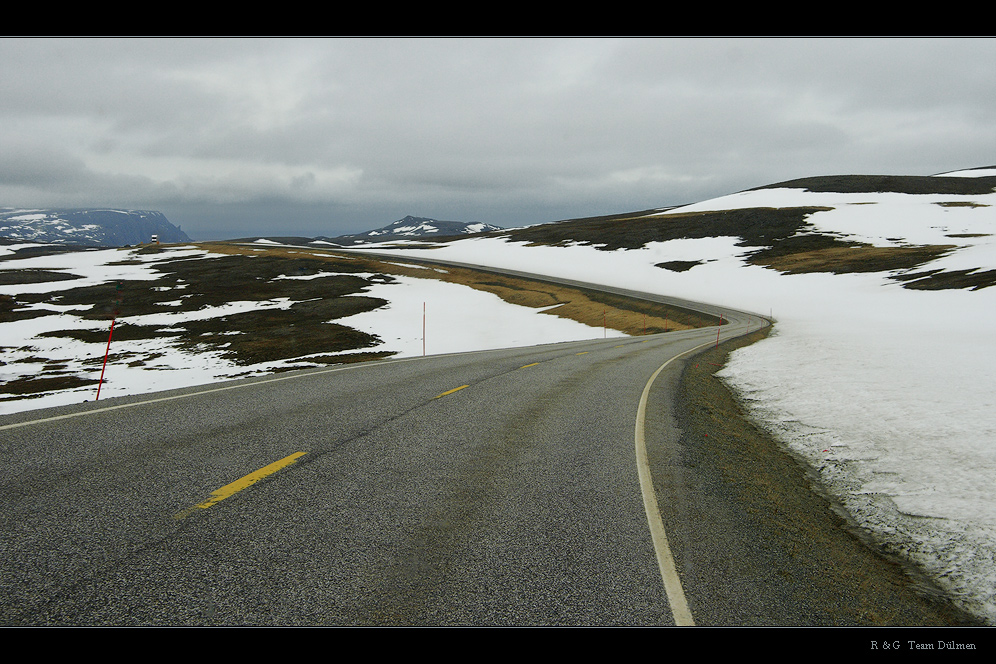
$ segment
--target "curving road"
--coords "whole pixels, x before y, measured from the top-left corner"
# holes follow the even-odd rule
[[[343,254],[354,253],[385,259],[399,260],[412,263],[454,266],[473,270],[529,279],[609,293],[695,311],[716,317],[722,316],[724,320],[737,327],[750,325],[753,330],[768,324],[768,320],[759,314],[730,309],[716,305],[672,296],[640,291],[551,275],[498,267],[486,266],[416,254],[421,250],[412,248],[392,252],[350,248],[318,248],[308,245],[309,250]],[[430,254],[432,250],[424,250]]]
[[[3,557],[0,561],[1,625],[688,625],[671,589],[665,590],[666,558],[654,547],[637,464],[638,412],[656,370],[673,357],[717,340],[717,327],[644,337],[582,342],[351,365],[0,417]],[[746,323],[730,315],[721,338],[746,333]],[[649,445],[664,444],[671,431],[655,424]],[[656,382],[674,382],[676,362]]]

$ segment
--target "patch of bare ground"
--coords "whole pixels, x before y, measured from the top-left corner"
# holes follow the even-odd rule
[[[687,361],[682,377],[677,412],[682,435],[679,461],[696,483],[728,506],[717,529],[727,539],[722,568],[729,569],[730,583],[748,583],[752,568],[791,581],[789,595],[781,595],[759,583],[760,593],[771,592],[771,597],[756,598],[760,604],[789,606],[779,617],[745,613],[740,624],[771,625],[892,626],[978,626],[982,622],[956,608],[942,593],[911,565],[888,557],[871,543],[835,502],[826,497],[810,468],[787,452],[773,436],[752,422],[745,407],[715,373],[726,364],[730,352],[766,336],[767,328],[711,349]],[[695,547],[696,533],[675,532],[672,548],[679,558],[683,547]]]
[[[949,201],[947,202],[939,202],[935,204],[944,207],[966,207],[971,208],[988,207],[990,205],[967,201]]]
[[[6,253],[0,254],[0,266],[6,261],[15,261],[20,259],[54,255],[62,253],[72,253],[92,249],[79,245],[31,245],[27,246],[19,246],[13,250]],[[0,245],[19,244],[19,242],[0,237]]]
[[[904,247],[879,247],[863,244],[854,244],[847,246],[838,246],[790,252],[759,252],[750,258],[749,262],[771,268],[787,274],[826,272],[837,274],[868,272],[877,272],[912,268],[944,256],[956,247],[952,245],[932,245]]]
[[[289,258],[300,258],[303,254],[316,261],[348,266],[355,271],[419,278],[429,278],[465,286],[491,293],[512,304],[534,308],[550,307],[544,314],[570,319],[595,327],[606,327],[632,335],[670,331],[715,325],[718,321],[714,317],[662,304],[620,297],[594,291],[445,265],[419,262],[418,266],[407,264],[401,256],[396,260],[374,258],[353,253],[337,253],[324,249],[321,255],[306,249],[266,248],[262,253],[255,247],[219,243],[202,245],[212,251]]]
[[[977,268],[962,270],[930,270],[893,276],[892,279],[903,281],[903,286],[910,289],[923,290],[967,289],[974,290],[996,285],[996,270],[989,270],[981,271]]]
[[[23,303],[19,303],[15,297],[5,294],[0,294],[0,322],[11,322],[35,318],[52,314],[53,312],[47,310],[25,309]]]
[[[55,281],[73,280],[80,278],[78,275],[62,272],[39,269],[19,269],[17,270],[0,270],[0,285],[18,285],[40,283]]]
[[[23,377],[5,382],[0,385],[0,393],[5,394],[17,395],[23,397],[52,391],[69,389],[94,384],[100,381],[93,379],[84,378],[74,375],[51,375],[40,377]]]
[[[696,266],[702,264],[702,261],[690,261],[674,260],[672,261],[666,261],[657,264],[654,266],[676,272],[682,272],[687,271]]]
[[[814,192],[845,193],[874,193],[887,192],[911,194],[934,194],[979,195],[992,193],[996,185],[996,176],[972,177],[937,176],[850,175],[832,175],[803,178],[759,187],[752,190],[775,188],[787,188],[804,189]]]
[[[537,245],[561,245],[571,243],[591,245],[601,250],[634,249],[645,246],[649,242],[716,237],[740,237],[739,247],[769,247],[775,241],[792,236],[805,230],[808,225],[806,218],[814,212],[830,209],[823,207],[799,207],[795,208],[756,208],[682,213],[672,212],[664,215],[649,211],[602,217],[569,220],[508,231],[503,234],[511,240]]]

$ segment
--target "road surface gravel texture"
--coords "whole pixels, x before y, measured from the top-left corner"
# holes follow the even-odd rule
[[[315,369],[188,389],[0,417],[3,557],[0,561],[0,625],[96,626],[507,625],[653,626],[674,624],[643,509],[634,451],[634,423],[641,392],[658,367],[680,353],[716,343],[716,327],[640,337],[589,341]],[[797,497],[798,531],[778,543],[782,513],[757,514],[771,505],[743,488],[756,470],[777,483],[783,475],[763,468],[769,460],[722,459],[714,468],[708,455],[722,455],[693,439],[716,425],[698,411],[704,378],[692,374],[684,397],[690,414],[675,418],[673,404],[684,361],[675,361],[659,376],[650,393],[647,440],[662,510],[692,613],[700,625],[941,624],[947,613],[926,614],[921,596],[899,581],[866,587],[867,575],[885,574],[878,568],[849,568],[861,547],[814,566],[805,542],[815,508]],[[282,460],[286,465],[220,499],[219,489]],[[730,314],[723,339],[746,332],[745,320]],[[841,598],[854,596],[859,607],[841,606]]]

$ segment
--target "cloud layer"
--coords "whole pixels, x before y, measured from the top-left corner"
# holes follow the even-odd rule
[[[925,174],[996,163],[995,40],[649,39],[330,39],[180,39],[2,39],[0,47],[0,206],[109,206],[159,209],[197,238],[259,233],[326,235],[370,229],[410,214],[511,225],[685,203],[785,179],[831,173]]]

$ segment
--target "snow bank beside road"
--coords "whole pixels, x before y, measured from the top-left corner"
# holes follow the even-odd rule
[[[534,345],[544,343],[627,336],[617,331],[595,328],[567,319],[542,314],[542,310],[532,309],[508,304],[495,295],[455,284],[429,279],[396,277],[397,283],[374,286],[368,291],[371,296],[390,300],[389,306],[336,321],[352,328],[378,335],[384,340],[385,346],[397,351],[399,357],[418,356],[423,354],[423,316],[425,324],[425,354],[449,353]]]

